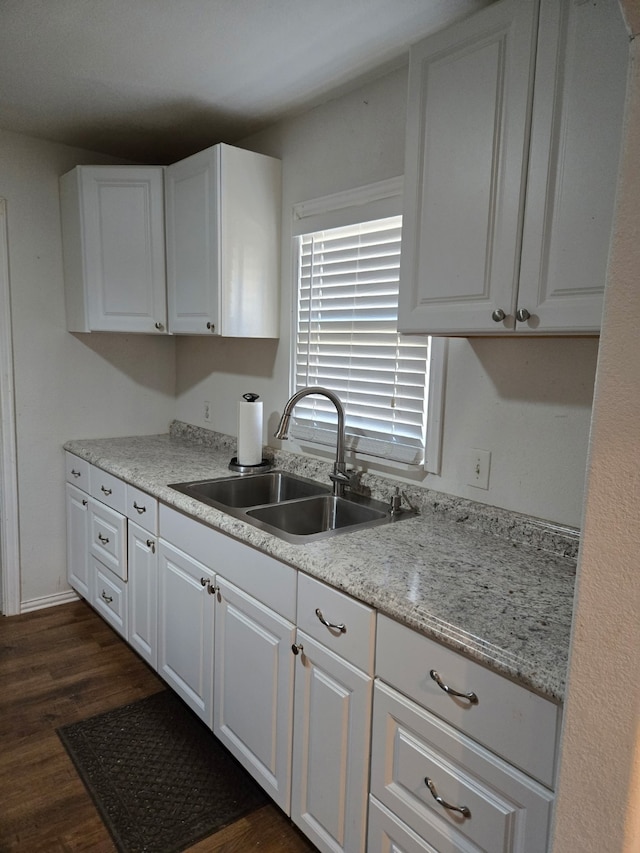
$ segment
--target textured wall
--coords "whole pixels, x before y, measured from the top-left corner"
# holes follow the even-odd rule
[[[597,375],[585,505],[583,542],[578,578],[554,845],[554,853],[637,853],[640,849],[640,530],[640,342],[638,327],[640,316],[640,68],[637,39],[631,43],[632,60],[626,136]],[[640,2],[623,3],[635,33],[640,31]]]

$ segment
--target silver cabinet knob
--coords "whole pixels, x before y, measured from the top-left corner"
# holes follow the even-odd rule
[[[215,332],[215,324],[211,323],[212,322],[207,322],[206,326],[209,331],[213,333]]]
[[[516,319],[520,322],[526,322],[531,316],[530,312],[524,308],[520,308],[516,313]]]
[[[502,322],[506,317],[505,312],[500,308],[493,310],[491,317],[494,322]]]
[[[163,331],[164,329],[164,324],[161,322],[159,321],[155,323],[155,328],[160,331]]]

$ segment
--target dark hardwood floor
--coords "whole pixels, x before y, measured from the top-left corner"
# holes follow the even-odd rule
[[[73,853],[78,850],[111,853],[116,849],[57,735],[56,728],[140,699],[164,688],[164,682],[83,601],[13,617],[0,617],[0,852],[21,851],[32,853]],[[267,805],[188,849],[190,853],[261,851],[265,853],[299,853],[316,850],[275,805]]]

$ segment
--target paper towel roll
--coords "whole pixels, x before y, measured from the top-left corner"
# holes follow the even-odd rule
[[[237,459],[239,465],[259,465],[262,461],[263,408],[262,401],[249,402],[239,401],[238,406],[238,426]]]

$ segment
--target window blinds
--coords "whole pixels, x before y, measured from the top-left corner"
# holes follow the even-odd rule
[[[344,403],[346,412],[347,446],[359,452],[416,464],[424,460],[429,354],[429,339],[400,336],[397,331],[397,316],[402,216],[387,218],[298,236],[298,300],[295,369],[295,390],[311,385],[326,386],[335,391]],[[292,434],[302,440],[334,445],[336,417],[334,406],[323,396],[304,397],[295,407]]]

